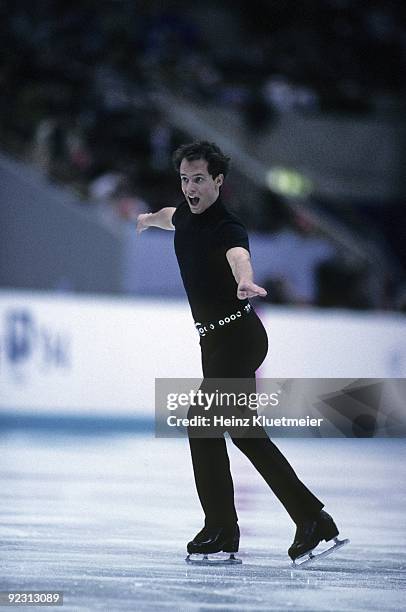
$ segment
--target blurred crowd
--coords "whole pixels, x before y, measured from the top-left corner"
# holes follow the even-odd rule
[[[169,160],[174,147],[190,138],[169,124],[152,102],[155,86],[164,84],[197,101],[233,108],[242,114],[247,129],[254,132],[272,124],[278,114],[292,110],[301,112],[370,113],[381,96],[403,94],[406,57],[406,36],[401,3],[393,1],[360,3],[347,0],[314,0],[306,2],[267,0],[229,0],[219,3],[210,0],[199,7],[184,1],[135,0],[118,2],[31,0],[5,0],[0,6],[0,30],[3,50],[0,59],[0,131],[1,147],[36,164],[50,180],[68,184],[84,202],[110,207],[120,218],[133,219],[139,213],[177,202],[180,191]],[[275,195],[269,207],[267,194],[259,193],[257,211],[249,220],[250,228],[276,234],[282,248],[289,246],[294,268],[306,258],[303,254],[307,247],[312,276],[311,289],[300,290],[300,274],[291,282],[283,281],[283,274],[270,280],[272,300],[279,303],[316,303],[320,305],[344,305],[361,308],[378,306],[368,300],[362,271],[345,269],[331,244],[303,221],[288,215],[282,200]],[[230,194],[237,191],[230,176]],[[341,281],[329,287],[329,277]]]

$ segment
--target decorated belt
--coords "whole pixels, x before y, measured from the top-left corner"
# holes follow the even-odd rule
[[[195,322],[194,324],[200,336],[204,337],[206,334],[228,325],[239,319],[245,315],[249,314],[253,308],[249,303],[241,309],[233,313],[215,321],[204,323],[199,322]]]

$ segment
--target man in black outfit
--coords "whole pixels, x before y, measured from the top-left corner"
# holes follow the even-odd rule
[[[200,339],[204,380],[201,389],[210,389],[211,379],[240,379],[244,382],[241,388],[255,390],[255,373],[267,354],[268,342],[265,329],[247,298],[266,296],[266,291],[254,283],[246,229],[238,219],[225,208],[220,196],[220,189],[228,170],[229,160],[214,143],[196,142],[179,147],[173,156],[174,165],[180,176],[184,200],[176,207],[164,207],[156,213],[138,215],[137,231],[141,232],[151,226],[175,231],[175,249],[182,278]],[[233,442],[249,459],[284,506],[297,527],[294,541],[288,552],[292,560],[313,549],[322,540],[329,540],[338,535],[338,530],[332,518],[322,510],[323,505],[298,478],[287,460],[270,440],[262,427],[257,426],[244,434],[228,429]],[[188,553],[237,552],[239,544],[238,520],[234,504],[234,491],[223,428],[211,435],[193,433],[189,428],[188,433],[197,492],[205,515],[204,527],[187,546]]]

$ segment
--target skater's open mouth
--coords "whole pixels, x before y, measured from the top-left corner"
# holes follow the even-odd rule
[[[189,195],[189,201],[192,206],[197,206],[200,200],[200,198],[198,197],[190,197]]]

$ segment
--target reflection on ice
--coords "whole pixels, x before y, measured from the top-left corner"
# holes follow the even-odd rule
[[[45,436],[11,435],[1,437],[0,485],[0,535],[1,589],[43,589],[64,591],[64,610],[278,610],[292,608],[296,610],[399,610],[403,608],[404,572],[406,568],[406,548],[404,518],[406,511],[406,456],[404,440],[277,440],[301,477],[325,502],[340,528],[340,536],[350,538],[351,544],[299,572],[291,570],[287,551],[294,534],[294,525],[257,473],[233,445],[229,445],[241,531],[240,557],[243,565],[207,567],[185,563],[185,544],[201,526],[202,518],[194,486],[187,441],[183,439],[157,439],[149,436],[55,437],[51,433]]]

